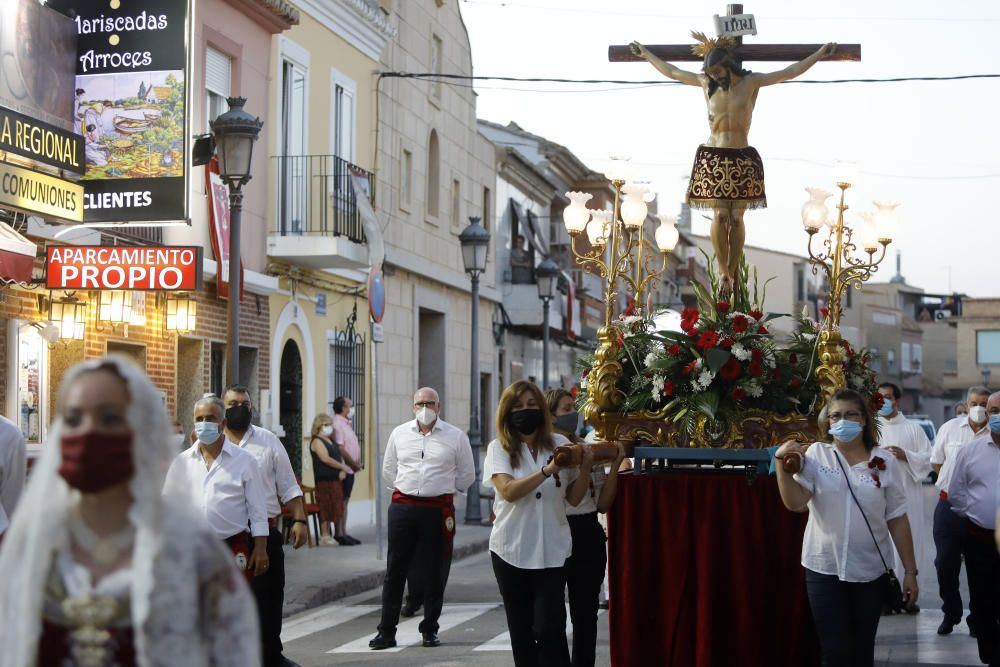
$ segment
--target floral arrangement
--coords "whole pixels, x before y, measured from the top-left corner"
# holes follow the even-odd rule
[[[631,307],[613,325],[618,333],[616,359],[625,371],[617,386],[624,397],[624,412],[646,411],[657,412],[691,432],[700,413],[713,420],[733,418],[752,408],[782,414],[797,413],[808,416],[814,412],[820,388],[813,371],[818,364],[817,341],[820,326],[804,314],[796,319],[797,325],[791,339],[780,344],[769,325],[783,315],[764,312],[761,307],[766,292],[759,289],[755,271],[752,275],[744,263],[738,283],[741,287],[728,299],[719,298],[718,281],[710,269],[711,292],[695,283],[698,307],[683,309],[679,331],[657,330],[655,320],[662,310],[646,314]],[[849,386],[872,398],[872,408],[880,407],[881,396],[877,391],[877,378],[869,367],[870,357],[867,351],[856,352],[844,341],[844,368]],[[593,362],[593,357],[580,359],[585,381]],[[578,399],[586,402],[585,386]]]

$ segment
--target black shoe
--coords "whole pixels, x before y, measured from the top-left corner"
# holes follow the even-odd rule
[[[423,632],[422,635],[422,647],[438,647],[441,643],[439,638],[437,632]]]
[[[420,609],[421,605],[411,606],[407,604],[402,607],[400,614],[404,617],[411,618],[417,615]]]
[[[939,626],[937,630],[937,634],[942,636],[951,634],[953,630],[955,623],[945,618]]]
[[[362,542],[354,537],[344,533],[343,538],[346,538],[351,546],[358,545],[362,544]]]
[[[381,650],[395,647],[397,646],[397,642],[394,636],[383,635],[380,631],[369,643],[369,647],[374,650]]]
[[[299,667],[301,666],[297,663],[282,655],[277,663],[278,667]]]
[[[914,615],[920,613],[921,610],[919,606],[915,604],[911,607],[904,607],[905,613],[909,615]]]

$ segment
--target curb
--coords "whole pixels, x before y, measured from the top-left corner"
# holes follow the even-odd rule
[[[379,570],[356,576],[350,579],[336,582],[329,585],[315,588],[313,593],[307,597],[304,602],[283,605],[282,618],[287,618],[291,616],[347,597],[375,589],[381,586],[385,575],[384,566]],[[455,547],[453,551],[452,563],[489,550],[489,536],[484,539]]]

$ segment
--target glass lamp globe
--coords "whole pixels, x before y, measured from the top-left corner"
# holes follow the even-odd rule
[[[631,171],[631,167],[629,163],[629,158],[625,157],[612,156],[609,161],[605,176],[612,181],[619,181],[624,182],[630,180]]]
[[[579,192],[568,192],[564,195],[570,199],[570,204],[563,210],[563,220],[568,233],[575,235],[585,230],[591,213],[586,209],[586,204],[593,196],[592,194]]]
[[[873,216],[873,222],[880,242],[887,243],[891,242],[896,236],[898,224],[898,215],[894,210],[900,204],[897,202],[874,202],[877,210]]]
[[[660,224],[655,232],[655,240],[657,245],[661,252],[665,254],[673,251],[679,239],[679,231],[676,226],[676,216],[672,214],[657,214]]]
[[[856,181],[857,175],[857,163],[849,161],[839,160],[834,163],[832,171],[833,180],[839,187],[849,187]]]
[[[610,212],[602,210],[596,210],[591,212],[591,219],[587,226],[588,238],[592,246],[603,246],[606,242],[610,220]]]
[[[829,213],[827,208],[826,201],[831,195],[830,192],[817,188],[805,188],[810,196],[809,200],[803,205],[801,212],[804,228],[809,232],[814,233],[827,223]]]
[[[621,216],[625,226],[631,229],[636,229],[641,227],[648,213],[647,203],[655,197],[647,185],[639,183],[628,183],[623,188],[624,196],[621,206]]]
[[[860,236],[861,244],[865,251],[871,253],[875,252],[879,245],[879,239],[876,227],[873,220],[873,214],[869,212],[865,212],[859,215],[862,221],[860,228]]]

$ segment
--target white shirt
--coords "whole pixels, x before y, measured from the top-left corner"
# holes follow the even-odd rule
[[[12,514],[17,504],[23,488],[26,474],[26,448],[24,435],[16,424],[0,415],[0,536],[4,533],[9,525],[9,518]]]
[[[607,479],[607,475],[604,464],[599,462],[594,465],[590,474],[590,480],[589,487],[580,503],[576,507],[566,502],[566,512],[567,516],[582,515],[597,512],[597,502]]]
[[[494,503],[495,518],[489,541],[490,550],[507,563],[521,569],[540,569],[562,567],[572,551],[572,539],[566,515],[565,496],[570,484],[576,479],[578,471],[573,468],[559,470],[560,487],[556,486],[556,476],[552,475],[533,491],[516,501],[508,502],[497,492]],[[527,444],[521,443],[518,467],[512,467],[510,457],[498,440],[493,440],[488,446],[483,469],[483,485],[495,488],[492,477],[496,474],[506,474],[517,480],[536,473],[547,463],[549,455],[541,451],[537,459],[533,459]],[[553,434],[555,447],[569,442],[564,436]]]
[[[794,475],[794,480],[812,494],[808,504],[809,516],[803,540],[801,565],[820,574],[833,575],[846,582],[868,582],[876,579],[886,572],[879,554],[891,566],[892,545],[886,522],[906,514],[906,501],[896,460],[887,450],[874,447],[868,460],[851,467],[833,444],[817,442],[807,450],[802,470]],[[848,488],[843,469],[850,473],[852,486],[878,543],[878,549]],[[868,464],[877,457],[884,461],[885,470],[870,469]],[[877,486],[872,473],[877,473],[881,487]]]
[[[277,437],[270,431],[261,427],[251,425],[237,445],[237,446],[252,454],[259,464],[265,495],[266,509],[269,517],[273,518],[281,514],[281,505],[303,495],[293,472],[287,452]]]
[[[190,498],[196,507],[201,509],[209,526],[221,540],[250,529],[252,537],[267,536],[269,532],[263,486],[259,465],[252,455],[225,439],[222,450],[209,469],[197,443],[177,456],[168,471],[163,494]]]
[[[953,473],[948,490],[950,504],[953,511],[967,518],[980,527],[992,530],[996,528],[996,515],[1000,505],[1000,448],[994,442],[991,433],[977,438],[959,451],[952,469]]]
[[[987,423],[978,431],[974,431],[966,415],[962,415],[946,422],[937,433],[930,460],[931,464],[942,465],[936,484],[937,489],[944,491],[948,490],[955,459],[960,448],[982,434],[988,432]]]
[[[421,433],[415,419],[395,428],[390,435],[384,456],[382,472],[383,480],[397,490],[411,496],[432,497],[450,494],[465,494],[475,479],[475,466],[471,448],[467,435],[454,426],[438,418],[428,434]]]

